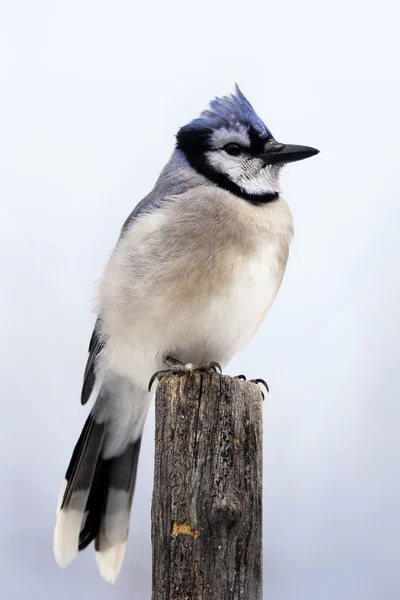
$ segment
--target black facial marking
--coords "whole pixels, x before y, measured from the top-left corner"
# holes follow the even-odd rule
[[[257,195],[248,193],[222,173],[215,171],[208,163],[205,158],[205,152],[209,151],[213,149],[210,144],[210,137],[213,131],[212,129],[187,129],[183,127],[178,131],[177,138],[177,148],[184,152],[189,163],[195,170],[215,183],[220,187],[229,191],[237,196],[254,204],[262,204],[274,201],[279,196],[278,192],[268,192],[264,194]],[[250,126],[249,133],[251,144],[250,153],[255,156],[264,151],[265,145],[273,136],[262,140]],[[241,146],[233,143],[226,145],[224,149],[228,146],[237,146],[242,150]]]
[[[177,134],[177,147],[185,152],[186,156],[202,154],[210,148],[209,141],[212,129],[187,129],[186,127],[182,127]]]
[[[260,137],[259,133],[257,133],[253,127],[249,127],[248,131],[250,139],[251,147],[251,154],[255,156],[264,152],[265,144],[273,140],[274,139],[272,135],[267,136],[263,137]]]

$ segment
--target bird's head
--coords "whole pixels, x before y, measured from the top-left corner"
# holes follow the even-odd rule
[[[278,143],[236,84],[235,94],[213,100],[208,110],[202,111],[201,116],[181,128],[177,135],[177,147],[185,153],[187,159],[193,168],[220,186],[239,196],[256,203],[273,201],[279,194],[279,173],[282,165],[316,155],[319,151],[311,147]]]

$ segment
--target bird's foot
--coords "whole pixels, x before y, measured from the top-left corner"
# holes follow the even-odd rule
[[[249,380],[249,381],[258,385],[262,385],[269,394],[269,387],[265,380],[264,380],[260,378],[256,378],[258,379],[253,379]],[[235,377],[243,381],[247,381],[246,376],[242,374]],[[265,398],[265,397],[264,393],[261,388],[261,393],[264,400]]]
[[[198,364],[187,363],[185,364],[173,357],[167,356],[164,360],[168,367],[168,369],[155,372],[152,376],[149,382],[148,389],[150,393],[153,384],[156,379],[160,380],[163,377],[175,374],[186,374],[195,371],[208,372],[223,373],[220,364],[214,361]]]

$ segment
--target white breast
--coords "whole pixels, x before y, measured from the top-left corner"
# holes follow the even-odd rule
[[[164,368],[163,358],[168,353],[184,362],[199,362],[215,360],[225,366],[238,349],[246,345],[253,335],[273,302],[283,277],[292,231],[291,215],[284,201],[274,203],[269,207],[255,207],[225,193],[212,191],[208,196],[204,194],[194,202],[185,197],[168,205],[155,215],[146,216],[131,228],[117,248],[107,267],[100,291],[102,321],[107,329],[107,342],[104,353],[105,367],[119,373],[144,386],[154,371]]]
[[[283,276],[282,267],[278,259],[278,243],[270,243],[260,250],[259,254],[237,265],[235,277],[227,291],[228,300],[222,313],[221,324],[223,329],[227,331],[224,337],[230,340],[228,351],[228,360],[240,348],[244,347],[252,337],[274,301]]]
[[[198,362],[216,360],[225,366],[236,352],[247,344],[264,318],[276,295],[282,278],[282,271],[278,258],[276,243],[271,243],[250,259],[237,257],[232,277],[228,285],[218,293],[210,296],[208,302],[200,304],[194,303],[192,307],[188,306],[180,311],[179,320],[175,317],[173,330],[171,330],[165,345],[183,361]],[[202,285],[207,286],[209,282],[205,280]]]

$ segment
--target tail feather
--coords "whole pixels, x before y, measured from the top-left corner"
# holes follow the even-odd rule
[[[103,423],[99,424],[95,422],[94,415],[90,414],[76,445],[69,465],[61,492],[57,512],[57,519],[53,545],[56,562],[63,568],[67,566],[77,554],[79,547],[79,536],[85,517],[87,502],[94,477],[99,456],[104,439],[105,427]]]
[[[96,559],[101,573],[107,581],[114,582],[119,573],[123,561],[128,533],[130,512],[135,484],[141,438],[129,444],[123,454],[110,458],[103,458],[102,453],[107,444],[107,428],[103,419],[100,423],[96,421],[96,404],[84,426],[73,453],[60,494],[57,510],[57,520],[54,536],[54,552],[57,563],[62,567],[67,566],[77,554],[95,540]]]
[[[100,459],[97,464],[93,482],[87,501],[86,510],[86,517],[79,535],[79,543],[78,548],[80,552],[87,547],[96,537],[100,527],[101,518],[108,491],[108,487],[110,462]]]
[[[130,513],[135,485],[139,453],[140,451],[141,437],[135,442],[130,444],[122,455],[109,460],[109,471],[108,492],[103,507],[98,532],[95,542],[96,558],[100,572],[107,581],[114,582],[121,568],[125,552],[126,542],[128,535]]]

